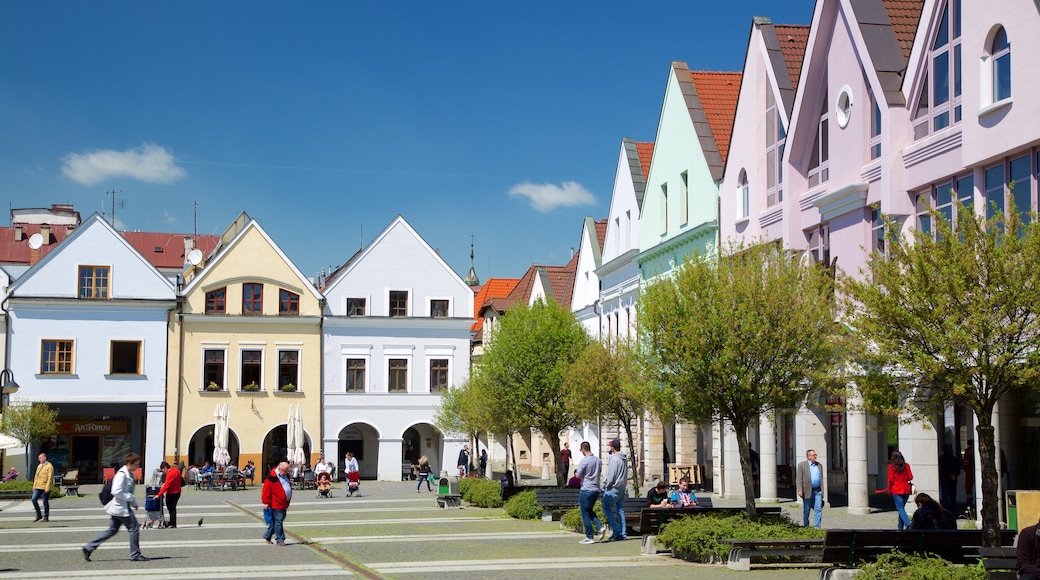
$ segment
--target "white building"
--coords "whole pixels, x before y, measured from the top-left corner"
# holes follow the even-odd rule
[[[324,290],[329,315],[324,322],[323,447],[326,457],[340,459],[351,450],[359,460],[362,478],[401,480],[403,463],[414,464],[425,454],[435,469],[452,468],[463,440],[445,437],[433,424],[433,417],[440,404],[440,393],[468,378],[470,359],[470,328],[473,322],[473,291],[401,216],[397,217],[365,248],[332,274]]]

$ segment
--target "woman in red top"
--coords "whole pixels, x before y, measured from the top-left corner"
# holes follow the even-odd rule
[[[887,492],[892,496],[898,515],[898,529],[903,530],[910,525],[910,519],[905,512],[905,505],[911,495],[913,474],[910,465],[906,463],[900,451],[896,450],[892,453],[888,469],[888,488],[875,491],[879,493]]]
[[[172,528],[177,528],[177,506],[182,490],[182,481],[181,474],[178,468],[164,461],[160,464],[160,469],[165,475],[164,482],[155,497],[161,497],[165,494],[167,498],[166,504],[170,514],[170,518],[167,527]]]

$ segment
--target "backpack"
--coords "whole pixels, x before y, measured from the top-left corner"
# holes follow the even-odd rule
[[[114,497],[112,491],[112,479],[109,479],[103,486],[99,494],[99,499],[102,505],[108,506],[106,505],[111,502]]]

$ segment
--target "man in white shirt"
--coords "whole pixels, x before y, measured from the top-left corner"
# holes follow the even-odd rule
[[[135,479],[132,472],[140,465],[141,459],[137,453],[130,453],[125,457],[123,467],[118,470],[112,481],[112,498],[105,507],[105,511],[110,515],[110,522],[109,527],[90,542],[81,548],[85,561],[91,561],[91,555],[103,542],[112,537],[119,531],[120,526],[125,526],[129,532],[130,540],[130,561],[148,561],[149,559],[141,554],[139,547],[139,525],[134,513],[130,508],[136,511],[139,507],[134,495]]]

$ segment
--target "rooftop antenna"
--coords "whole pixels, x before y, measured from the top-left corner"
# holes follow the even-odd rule
[[[364,250],[363,223],[360,227],[360,237],[359,241],[360,249]]]
[[[111,197],[111,224],[113,228],[116,228],[116,210],[117,202],[116,195],[122,193],[122,190],[116,191],[115,186],[114,157],[112,160],[112,190],[104,192]],[[118,203],[120,209],[125,209],[125,201],[121,200]]]
[[[198,216],[197,201],[193,201],[193,229],[194,245],[197,246],[197,235],[198,237],[197,228],[197,218]]]

